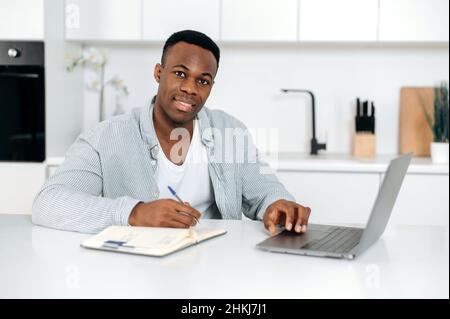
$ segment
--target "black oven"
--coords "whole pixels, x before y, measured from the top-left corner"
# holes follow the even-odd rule
[[[0,41],[0,161],[41,162],[45,160],[45,79],[44,56],[44,42]]]

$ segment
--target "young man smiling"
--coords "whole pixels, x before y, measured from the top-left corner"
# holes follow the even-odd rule
[[[257,153],[242,149],[235,150],[243,153],[244,160],[230,162],[217,155],[235,151],[233,142],[230,147],[223,143],[223,138],[230,129],[245,131],[245,126],[233,117],[221,111],[207,109],[204,105],[212,89],[219,65],[220,50],[210,38],[200,32],[185,30],[172,35],[165,43],[161,61],[154,67],[154,77],[158,85],[157,95],[149,106],[101,123],[89,131],[81,135],[68,151],[64,162],[43,186],[34,201],[32,219],[35,224],[61,229],[85,232],[97,232],[110,225],[124,225],[158,227],[187,227],[195,225],[200,218],[240,219],[242,211],[248,218],[263,220],[266,228],[273,234],[278,224],[284,225],[286,229],[298,232],[305,232],[311,209],[296,203],[274,175],[261,173],[268,165],[258,159]],[[173,187],[186,202],[182,203],[174,199],[167,186]]]

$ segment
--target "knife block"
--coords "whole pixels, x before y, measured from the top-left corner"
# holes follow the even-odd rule
[[[354,137],[353,150],[353,156],[358,157],[375,157],[376,149],[376,141],[375,134],[368,132],[358,132],[360,133],[355,133]]]

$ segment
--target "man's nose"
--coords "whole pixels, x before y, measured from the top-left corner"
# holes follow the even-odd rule
[[[180,86],[181,91],[182,91],[190,95],[197,95],[197,86],[195,80],[196,79],[185,79],[182,83],[181,88]]]

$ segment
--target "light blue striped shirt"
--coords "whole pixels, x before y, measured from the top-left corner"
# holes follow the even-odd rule
[[[59,229],[91,233],[96,233],[111,225],[128,225],[129,214],[138,202],[149,202],[159,199],[159,189],[154,177],[158,166],[157,157],[159,150],[157,137],[153,125],[153,104],[132,110],[129,114],[118,116],[100,123],[90,130],[80,135],[67,152],[64,162],[47,181],[36,196],[32,211],[32,221],[36,224]],[[242,219],[242,212],[250,219],[262,219],[267,207],[277,199],[295,200],[286,190],[274,175],[264,171],[268,166],[260,157],[250,138],[244,148],[234,136],[232,140],[232,146],[237,152],[231,157],[226,141],[227,132],[236,130],[245,131],[245,127],[240,121],[220,110],[212,110],[204,107],[197,115],[202,141],[208,151],[208,168],[214,192],[215,203],[205,215],[226,219]]]

